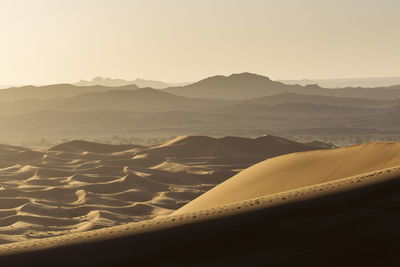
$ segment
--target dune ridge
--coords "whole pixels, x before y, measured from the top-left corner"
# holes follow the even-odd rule
[[[210,208],[217,206],[253,198],[285,191],[297,188],[318,184],[367,172],[395,166],[400,164],[400,143],[390,142],[376,142],[329,150],[313,151],[294,153],[273,158],[257,164],[243,171],[212,189],[178,210],[173,214],[177,214]]]

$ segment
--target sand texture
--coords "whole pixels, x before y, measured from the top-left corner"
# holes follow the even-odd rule
[[[149,219],[171,213],[238,172],[267,158],[291,152],[326,148],[327,144],[301,144],[273,136],[266,136],[255,139],[231,137],[217,139],[199,136],[180,137],[160,145],[149,147],[130,145],[109,145],[80,141],[75,141],[62,144],[40,151],[33,151],[25,148],[4,145],[0,145],[0,243],[7,243],[74,233]]]

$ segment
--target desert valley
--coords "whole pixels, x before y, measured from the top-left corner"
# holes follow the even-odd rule
[[[253,214],[251,207],[244,204],[255,199],[278,195],[301,196],[301,191],[313,187],[308,201],[337,194],[314,189],[327,184],[338,184],[355,176],[395,168],[400,165],[400,143],[378,140],[387,138],[396,139],[400,91],[398,87],[326,89],[316,86],[287,85],[256,74],[243,73],[229,76],[215,76],[190,85],[162,89],[140,88],[136,85],[111,86],[97,85],[77,86],[68,84],[4,89],[0,91],[2,98],[2,138],[12,137],[13,143],[28,143],[26,137],[57,137],[66,141],[50,145],[45,142],[27,147],[4,143],[0,148],[0,241],[5,251],[20,250],[19,244],[39,242],[46,244],[54,238],[60,238],[59,250],[69,246],[69,236],[77,235],[78,244],[88,242],[86,236],[95,231],[103,231],[105,237],[115,228],[150,222],[210,211],[226,206],[235,205]],[[266,257],[262,252],[234,259],[248,265],[250,257],[262,258],[262,262],[276,261],[275,256]],[[317,134],[330,142],[315,141],[297,142],[292,133],[305,133],[309,140]],[[206,227],[215,220],[233,220],[242,213],[237,211],[202,222]],[[358,141],[353,136],[358,134],[378,141],[348,146]],[[157,132],[159,138],[153,138],[154,144],[144,144],[138,134],[148,137]],[[152,249],[135,256],[138,262],[148,262],[143,257]],[[171,253],[164,261],[181,264]],[[263,132],[279,133],[292,139],[269,134],[255,136]],[[4,262],[11,256],[11,262],[17,264],[12,254],[6,252]],[[344,182],[343,192],[355,190]],[[225,238],[220,237],[218,242],[228,246]],[[374,208],[382,211],[387,209],[385,204]],[[218,263],[220,258],[212,255],[211,261]],[[121,262],[125,262],[127,255],[121,252]],[[337,216],[336,207],[328,212]],[[271,204],[266,205],[262,210],[269,211]],[[80,140],[67,140],[80,135]],[[102,137],[106,143],[95,141]],[[167,249],[162,246],[156,254]],[[262,229],[262,236],[270,232]],[[332,233],[331,225],[325,231]],[[169,138],[176,134],[187,134]],[[130,141],[142,141],[138,144]]]
[[[331,1],[309,0],[117,0],[0,0],[0,267],[164,266],[400,266],[399,248],[400,244],[400,27],[400,0],[344,0]]]

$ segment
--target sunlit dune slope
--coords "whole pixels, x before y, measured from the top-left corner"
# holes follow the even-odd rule
[[[261,196],[326,182],[393,166],[400,165],[400,143],[388,142],[376,142],[329,150],[323,150],[294,153],[266,160],[243,171],[207,192],[178,210],[174,214],[189,212],[205,209]]]

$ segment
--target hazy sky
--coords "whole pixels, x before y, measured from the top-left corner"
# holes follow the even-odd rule
[[[394,0],[0,0],[0,84],[39,84],[65,82],[74,82],[80,79],[89,79],[97,75],[118,78],[133,79],[138,77],[168,81],[195,81],[207,76],[248,71],[269,76],[274,79],[325,78],[389,76],[400,76],[400,0]]]

